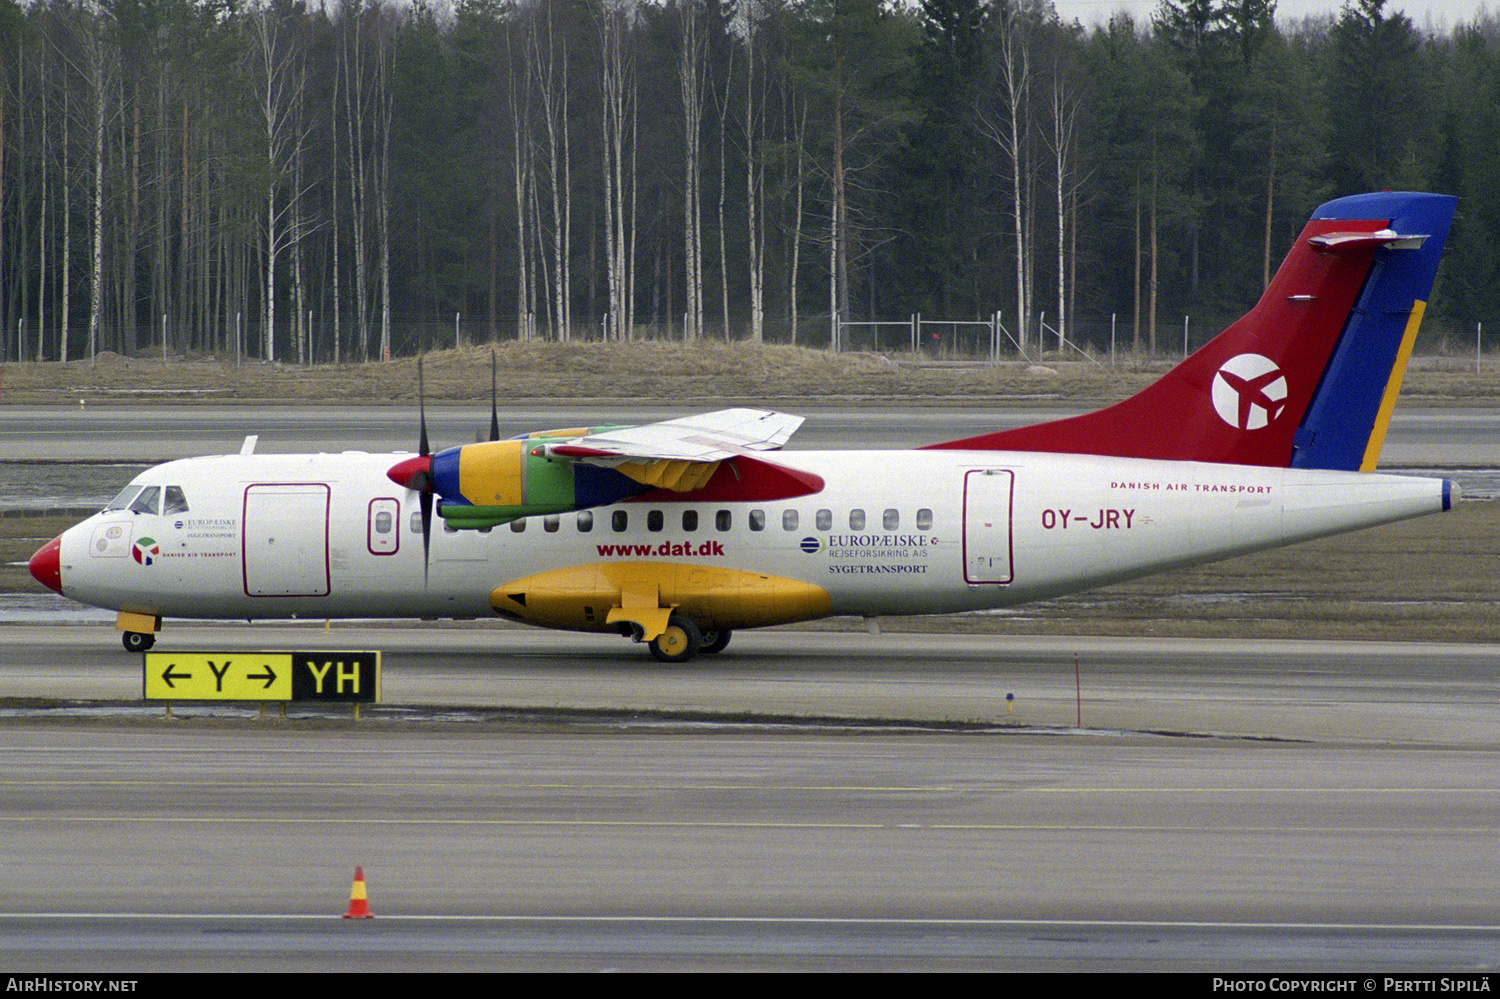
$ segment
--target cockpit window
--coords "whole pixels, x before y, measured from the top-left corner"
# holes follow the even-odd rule
[[[183,489],[179,486],[166,486],[165,498],[162,513],[168,515],[185,513],[190,510]]]
[[[160,486],[149,486],[143,490],[139,496],[130,504],[129,508],[132,512],[144,514],[156,514],[159,508]]]
[[[131,502],[142,488],[136,484],[130,484],[123,489],[103,508],[107,511],[128,509]]]

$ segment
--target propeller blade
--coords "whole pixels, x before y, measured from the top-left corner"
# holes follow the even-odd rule
[[[433,501],[433,493],[429,490],[424,490],[419,495],[422,525],[424,565],[424,586],[428,580],[430,557],[430,536],[432,523]]]
[[[492,406],[489,441],[500,441],[500,434],[498,421],[496,367],[496,354],[492,348],[491,364],[492,384]]]
[[[418,362],[419,423],[419,457],[426,460],[422,479],[423,487],[419,495],[422,525],[424,581],[424,587],[429,580],[433,500],[432,495],[433,481],[430,456],[431,452],[425,414],[425,390],[422,359],[419,355]]]
[[[425,395],[423,377],[423,367],[422,360],[419,356],[418,361],[419,420],[419,454],[425,456],[430,454],[430,448],[427,427],[425,417]]]

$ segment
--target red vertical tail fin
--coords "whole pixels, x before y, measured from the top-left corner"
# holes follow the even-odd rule
[[[1019,450],[1284,467],[1372,468],[1453,217],[1455,198],[1433,194],[1381,193],[1342,198],[1323,205],[1314,213],[1253,310],[1139,394],[1103,410],[1063,420],[935,445],[939,449]]]

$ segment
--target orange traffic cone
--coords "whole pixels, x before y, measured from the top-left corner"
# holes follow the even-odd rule
[[[351,890],[350,907],[342,918],[349,919],[366,919],[375,918],[369,908],[364,877],[361,866],[357,865]]]

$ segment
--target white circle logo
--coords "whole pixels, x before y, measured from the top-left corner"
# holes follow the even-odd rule
[[[1286,378],[1273,361],[1259,354],[1245,353],[1233,357],[1221,366],[1213,381],[1211,395],[1215,411],[1227,424],[1242,430],[1254,430],[1262,428],[1274,421],[1284,409],[1288,390]]]

